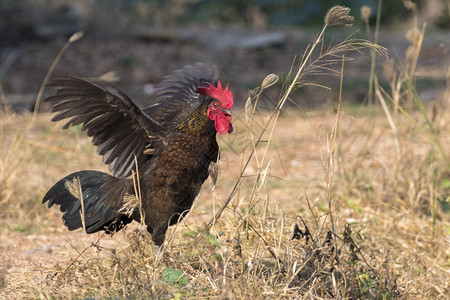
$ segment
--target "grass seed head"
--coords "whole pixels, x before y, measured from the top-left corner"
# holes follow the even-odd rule
[[[383,66],[384,74],[387,80],[391,83],[394,78],[395,72],[395,65],[394,60],[390,59],[388,59],[384,64]]]
[[[403,1],[404,7],[414,12],[417,10],[417,4],[411,1]]]
[[[335,6],[328,10],[328,11],[325,17],[325,25],[328,26],[352,26],[352,25],[354,21],[354,17],[350,15],[350,8],[342,6]]]
[[[413,27],[405,33],[405,36],[409,42],[410,41],[413,45],[417,45],[419,43],[420,39],[420,32],[417,27]]]
[[[84,33],[83,31],[79,31],[75,33],[69,38],[69,42],[72,43],[79,40],[84,37]]]
[[[279,78],[278,75],[272,73],[272,74],[267,75],[263,81],[261,85],[261,90],[263,90],[273,85],[277,82]]]
[[[362,6],[360,11],[362,19],[366,22],[368,22],[370,17],[372,13],[372,9],[368,6],[364,6],[366,5]]]
[[[407,48],[406,53],[406,60],[408,64],[414,63],[413,62],[416,56],[416,49],[415,45],[411,45]]]

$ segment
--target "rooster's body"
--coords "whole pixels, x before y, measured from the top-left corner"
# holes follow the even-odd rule
[[[80,124],[98,148],[98,153],[102,155],[105,163],[109,165],[112,175],[96,171],[81,171],[68,175],[53,186],[44,197],[43,202],[49,202],[49,207],[55,204],[60,205],[64,221],[69,230],[84,228],[89,233],[105,230],[113,233],[132,221],[144,221],[155,243],[160,246],[163,242],[167,228],[181,220],[189,210],[203,183],[209,175],[210,164],[214,164],[218,158],[218,145],[216,141],[216,132],[223,134],[232,132],[230,109],[233,104],[233,97],[228,88],[223,89],[218,76],[216,67],[211,64],[197,64],[193,66],[188,66],[167,77],[159,86],[152,98],[153,104],[141,110],[121,91],[108,84],[73,78],[55,80],[50,85],[58,90],[55,94],[45,100],[53,104],[53,111],[59,112],[53,119],[54,121],[71,118],[64,128]]]

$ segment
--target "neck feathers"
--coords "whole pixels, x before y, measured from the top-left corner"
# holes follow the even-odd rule
[[[202,103],[199,107],[192,112],[190,116],[177,127],[178,131],[191,135],[197,135],[195,136],[204,135],[209,135],[215,133],[214,122],[207,117],[208,103]]]

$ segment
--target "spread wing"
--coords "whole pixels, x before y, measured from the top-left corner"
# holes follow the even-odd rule
[[[135,156],[139,165],[147,160],[149,156],[144,153],[145,148],[155,141],[155,137],[162,132],[163,128],[160,123],[149,116],[132,102],[122,91],[107,83],[94,82],[84,79],[72,77],[51,81],[48,86],[57,89],[56,94],[43,100],[52,104],[52,112],[59,112],[52,118],[52,122],[70,118],[63,128],[66,129],[72,126],[83,124],[81,129],[91,136],[93,144],[97,146],[97,152],[103,156],[103,161],[108,164],[111,172],[117,177],[125,177],[130,175],[135,165]]]
[[[219,75],[216,65],[209,63],[197,63],[193,65],[186,66],[170,75],[166,76],[164,80],[157,86],[157,91],[151,95],[150,100],[151,105],[147,106],[143,110],[149,115],[163,126],[169,130],[175,128],[189,116],[207,97],[199,94],[197,91],[198,88],[204,86],[206,82],[216,84]]]

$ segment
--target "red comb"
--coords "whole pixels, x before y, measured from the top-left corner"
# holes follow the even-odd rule
[[[229,89],[229,85],[228,83],[224,90],[221,82],[218,78],[217,87],[215,87],[212,83],[206,82],[207,87],[201,87],[197,89],[197,92],[201,94],[218,100],[222,102],[222,106],[227,109],[231,109],[233,105],[233,95],[231,91]]]

